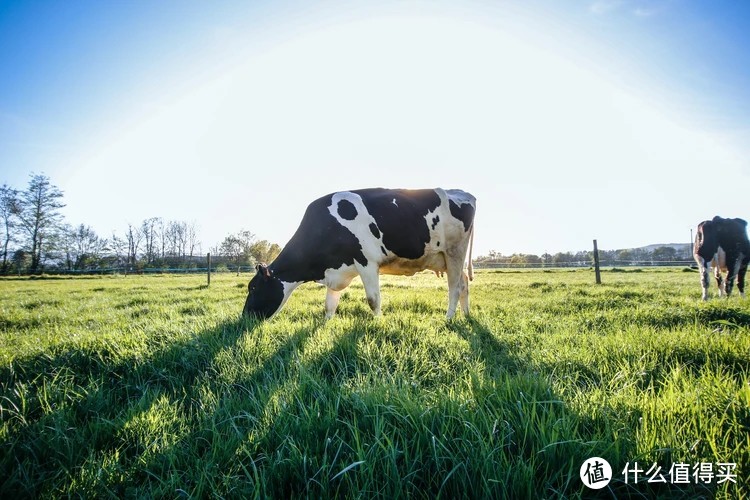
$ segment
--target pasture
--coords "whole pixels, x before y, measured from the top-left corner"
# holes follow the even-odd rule
[[[467,497],[552,498],[603,497],[740,498],[750,494],[750,299],[717,300],[701,303],[698,273],[680,268],[623,272],[603,271],[603,285],[595,286],[591,270],[478,271],[471,287],[472,317],[446,321],[447,284],[428,272],[409,278],[382,277],[383,317],[372,318],[359,281],[344,293],[336,318],[323,321],[324,288],[302,285],[275,319],[265,322],[239,319],[249,275],[215,274],[208,289],[203,275],[0,280],[0,497],[331,497],[444,498]],[[582,463],[591,456],[604,457],[612,466],[612,482],[598,493],[585,488],[578,474]],[[636,483],[621,472],[636,462],[643,470]],[[699,464],[711,464],[713,478],[694,476]],[[656,463],[653,476],[666,482],[649,482],[646,473]],[[720,470],[737,475],[718,484]],[[688,482],[676,473],[689,464]]]

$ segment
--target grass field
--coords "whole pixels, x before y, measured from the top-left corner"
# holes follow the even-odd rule
[[[207,289],[204,276],[185,275],[59,279],[0,279],[0,496],[5,498],[50,496],[119,497],[422,497],[565,498],[587,497],[742,498],[750,495],[750,299],[713,300],[702,304],[697,273],[682,269],[603,272],[604,285],[594,285],[591,270],[478,272],[471,288],[472,317],[446,321],[447,283],[431,274],[382,280],[383,318],[372,318],[360,284],[344,293],[336,318],[323,321],[324,288],[307,284],[296,291],[280,315],[267,323],[239,319],[249,276],[215,275]],[[582,463],[591,456],[604,457],[612,466],[612,482],[598,493],[585,488],[578,474]],[[694,464],[712,464],[713,480],[695,482]],[[656,463],[666,483],[648,483],[646,472]],[[643,471],[636,484],[621,473],[636,462]],[[688,484],[675,484],[685,463],[691,467]],[[737,475],[717,485],[720,470]]]

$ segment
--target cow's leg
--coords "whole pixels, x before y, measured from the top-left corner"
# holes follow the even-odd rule
[[[727,264],[727,274],[724,286],[726,295],[728,297],[730,296],[734,285],[735,279],[737,278],[742,262],[742,255],[737,255],[733,254],[731,255],[727,255],[726,266]]]
[[[379,270],[377,266],[373,264],[358,268],[365,291],[368,303],[374,315],[379,317],[381,314],[381,298],[379,284]]]
[[[447,319],[451,319],[455,314],[460,299],[464,313],[468,313],[468,288],[463,267],[463,259],[454,256],[446,255],[446,263],[448,282],[448,310],[446,316]]]
[[[469,278],[467,274],[462,271],[461,276],[461,286],[459,296],[459,300],[463,314],[468,317],[469,311]]]
[[[727,285],[730,277],[734,278],[733,273],[736,277],[736,272],[733,268],[734,258],[733,260],[733,255],[728,255],[723,248],[719,247],[716,252],[712,260],[712,264],[714,267],[714,273],[717,283],[719,291],[719,296],[728,296],[727,291]],[[729,288],[729,292],[731,292],[731,285]],[[725,276],[721,273],[726,273],[726,276]]]
[[[335,290],[329,287],[327,289],[325,304],[326,313],[325,316],[327,320],[333,317],[336,311],[340,298],[341,294],[341,290]]]
[[[714,276],[717,284],[719,297],[725,296],[725,291],[726,283],[722,277],[722,270],[718,265],[714,265]]]
[[[738,273],[737,284],[740,295],[744,300],[745,297],[744,289],[746,272],[747,272],[748,262],[744,261],[741,265]]]
[[[710,262],[705,259],[701,257],[696,256],[696,260],[699,266],[701,289],[702,287],[702,300],[704,301],[708,300],[709,272],[710,274]]]

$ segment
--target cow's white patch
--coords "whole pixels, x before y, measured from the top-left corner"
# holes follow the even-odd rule
[[[398,207],[398,205],[396,200],[395,197],[392,201],[393,204]]]
[[[708,285],[710,270],[710,261],[708,261],[697,255],[695,255],[696,261],[699,267],[700,277],[702,292],[702,300],[705,301],[708,299]]]
[[[357,239],[362,249],[362,252],[368,264],[373,261],[378,264],[386,257],[380,249],[384,246],[382,240],[383,236],[382,233],[376,238],[370,229],[370,224],[374,224],[377,226],[375,219],[371,216],[359,195],[351,192],[341,192],[333,195],[331,204],[328,208],[330,214],[335,217],[339,224],[348,229]],[[354,206],[357,212],[356,217],[352,220],[343,219],[338,213],[337,209],[338,203],[342,200],[346,200]]]
[[[454,201],[457,205],[470,204],[474,205],[476,201],[473,195],[461,190],[454,189],[450,189],[445,191],[449,199]]]
[[[287,282],[280,280],[283,286],[283,293],[284,295],[282,300],[275,312],[271,315],[271,319],[272,318],[281,311],[284,305],[291,295],[294,290],[303,283],[302,281],[298,282]]]
[[[358,275],[357,268],[353,265],[344,264],[338,268],[325,269],[324,274],[324,278],[316,282],[321,284],[334,291],[340,291],[347,287],[351,283],[352,279]]]
[[[326,319],[330,319],[334,315],[338,305],[341,294],[341,290],[334,290],[328,287],[325,301]]]
[[[375,316],[379,316],[381,313],[381,300],[379,284],[379,267],[376,263],[372,262],[367,266],[357,266],[365,291],[368,303]]]

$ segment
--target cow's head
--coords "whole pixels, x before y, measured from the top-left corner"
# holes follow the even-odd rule
[[[260,264],[256,267],[257,273],[251,280],[248,285],[248,295],[243,310],[243,314],[249,316],[254,316],[263,319],[269,318],[279,310],[284,300],[284,286],[281,280],[275,277],[272,271],[264,264]]]

